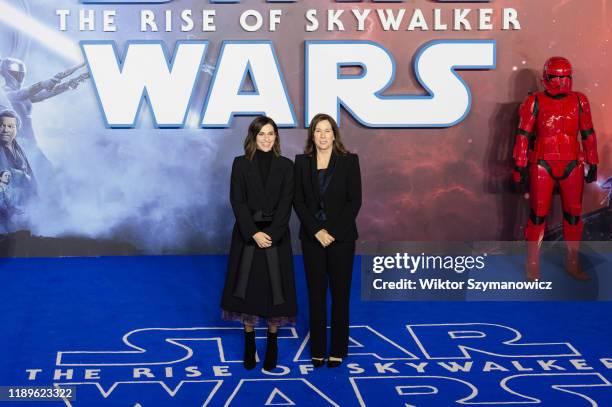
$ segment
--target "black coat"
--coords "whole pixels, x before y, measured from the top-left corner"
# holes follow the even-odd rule
[[[356,219],[362,202],[361,179],[358,156],[354,154],[340,155],[332,153],[327,171],[331,173],[331,178],[322,199],[326,217],[325,221],[318,220],[315,216],[319,210],[320,204],[319,182],[317,172],[316,154],[305,155],[307,154],[297,155],[295,159],[295,189],[294,206],[301,223],[300,232],[300,239],[308,239],[315,240],[314,236],[319,230],[324,229],[338,241],[355,241],[358,237]]]
[[[0,146],[0,171],[10,170],[12,174],[12,178],[11,183],[13,187],[23,190],[22,194],[26,192],[31,193],[35,192],[36,184],[33,172],[29,162],[24,151],[15,139],[12,144],[13,151],[12,155],[9,149],[1,145]],[[26,174],[29,178],[27,180]]]
[[[267,317],[286,316],[295,316],[297,312],[296,296],[290,233],[288,225],[291,214],[294,187],[293,172],[293,163],[287,158],[274,156],[271,161],[268,179],[264,186],[255,155],[251,162],[244,156],[236,157],[233,161],[230,190],[230,201],[236,220],[233,230],[226,279],[221,304],[223,310]],[[273,305],[269,271],[265,250],[257,247],[252,236],[260,230],[252,217],[258,211],[274,214],[272,223],[260,229],[272,238],[278,257],[284,303]],[[244,299],[235,295],[236,285],[240,275],[241,260],[245,246],[255,246],[246,292]]]

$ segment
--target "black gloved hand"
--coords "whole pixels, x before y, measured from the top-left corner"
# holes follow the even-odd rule
[[[521,167],[515,166],[515,168],[512,175],[513,181],[523,186],[526,182],[527,174],[527,166],[523,167]]]
[[[591,183],[597,180],[597,165],[590,165],[589,168],[588,172],[585,179],[586,183]]]

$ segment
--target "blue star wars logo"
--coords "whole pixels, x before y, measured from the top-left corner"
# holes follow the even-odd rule
[[[429,406],[474,405],[603,406],[612,399],[612,384],[603,373],[612,368],[612,358],[588,360],[569,342],[526,341],[515,328],[491,323],[406,324],[401,335],[392,337],[369,326],[352,326],[350,332],[350,352],[346,363],[337,369],[315,368],[310,364],[308,349],[309,336],[300,337],[294,327],[279,330],[280,364],[274,371],[244,370],[241,359],[242,343],[241,328],[217,327],[135,329],[122,337],[123,345],[111,350],[71,350],[58,352],[54,367],[49,369],[26,369],[31,385],[76,386],[76,400],[65,402],[67,406],[181,406],[331,406]],[[259,331],[257,337],[260,351],[265,345],[265,331]]]

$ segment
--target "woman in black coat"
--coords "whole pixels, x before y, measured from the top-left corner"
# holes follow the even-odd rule
[[[290,233],[288,223],[290,218],[294,191],[293,164],[290,160],[280,155],[280,144],[277,125],[269,117],[259,116],[251,123],[244,144],[245,155],[235,158],[232,166],[230,200],[236,220],[233,230],[227,273],[221,304],[224,319],[238,321],[244,325],[245,342],[244,365],[248,370],[256,366],[255,327],[262,316],[267,320],[268,330],[264,369],[271,370],[277,366],[277,328],[281,325],[294,322],[297,311]]]
[[[349,301],[355,245],[357,237],[356,218],[361,205],[361,180],[358,156],[347,151],[342,142],[337,124],[331,116],[324,114],[317,114],[310,124],[304,154],[295,157],[295,190],[294,207],[301,222],[300,237],[308,286],[311,352],[312,363],[316,367],[322,366],[327,352],[326,338],[327,312],[326,300],[328,284],[331,292],[331,346],[328,362],[328,367],[338,367],[348,352]]]

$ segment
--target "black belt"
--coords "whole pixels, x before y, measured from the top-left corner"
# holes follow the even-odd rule
[[[561,177],[558,177],[554,176],[552,169],[549,165],[545,160],[539,159],[537,163],[539,165],[543,167],[549,174],[554,180],[559,181],[566,179],[579,164],[577,160],[574,160],[569,163],[565,169],[565,170]]]
[[[273,220],[275,212],[273,211],[264,211],[260,210],[258,211],[257,211],[252,214],[253,218],[253,221],[257,223],[271,223]]]

